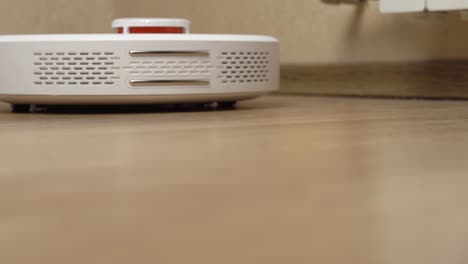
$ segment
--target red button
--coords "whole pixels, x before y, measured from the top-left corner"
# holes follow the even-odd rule
[[[117,19],[113,21],[112,26],[114,28],[116,28],[117,32],[121,34],[189,34],[190,30],[190,21],[183,19],[145,18],[127,18],[125,19]]]
[[[132,34],[184,34],[186,30],[182,27],[130,27],[129,29],[129,33]],[[117,29],[119,34],[123,34],[125,30],[121,27]]]

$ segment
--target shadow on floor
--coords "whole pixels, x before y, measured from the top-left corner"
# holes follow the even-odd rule
[[[13,109],[13,113],[22,114],[36,113],[47,114],[124,114],[147,113],[164,113],[187,112],[200,112],[223,111],[233,110],[237,108],[235,104],[223,104],[219,105],[215,104],[165,104],[163,105],[63,105],[43,106],[39,105]]]

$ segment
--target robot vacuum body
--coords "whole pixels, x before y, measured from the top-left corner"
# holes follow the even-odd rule
[[[266,36],[220,35],[208,35],[188,34],[188,28],[182,27],[182,34],[171,33],[167,34],[148,32],[152,30],[168,30],[172,27],[132,27],[130,22],[130,26],[118,27],[120,34],[84,35],[40,35],[0,36],[0,100],[15,105],[97,104],[142,104],[232,102],[254,98],[278,89],[279,85],[279,44],[276,39]],[[131,34],[132,29],[140,29],[141,34]],[[143,20],[153,22],[161,20]]]

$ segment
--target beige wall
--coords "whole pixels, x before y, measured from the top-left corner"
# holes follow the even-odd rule
[[[304,64],[371,61],[423,60],[427,59],[468,57],[468,22],[459,21],[458,17],[430,18],[425,19],[414,15],[381,15],[377,9],[377,3],[371,3],[363,13],[361,23],[352,20],[356,10],[354,6],[327,6],[316,0],[199,0],[195,1],[191,0],[117,0],[116,13],[120,16],[143,16],[186,17],[193,21],[193,32],[223,33],[249,33],[272,34],[282,41],[282,63],[297,64]]]
[[[361,23],[357,23],[353,20],[354,6],[327,6],[316,0],[151,0],[82,0],[78,1],[62,0],[2,0],[2,7],[0,11],[0,34],[37,33],[82,33],[111,32],[110,23],[113,17],[184,17],[193,21],[192,31],[202,33],[221,33],[270,34],[280,39],[282,43],[282,61],[286,64],[315,64],[324,63],[328,64],[367,61],[394,61],[421,60],[443,58],[468,58],[468,22],[459,21],[454,15],[437,19],[425,19],[417,18],[413,15],[382,15],[377,12],[376,3],[372,3],[363,13]]]
[[[62,33],[88,33],[110,32],[110,24],[115,12],[114,5],[114,0],[79,0],[75,1],[71,0],[0,0],[0,34],[21,34]]]

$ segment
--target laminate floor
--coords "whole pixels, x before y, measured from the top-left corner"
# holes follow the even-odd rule
[[[11,114],[7,105],[0,105],[0,263],[90,264],[151,263],[177,264],[276,263],[392,263],[403,264],[468,263],[468,102],[330,98],[277,95],[242,103],[234,111],[166,111],[148,112]]]

